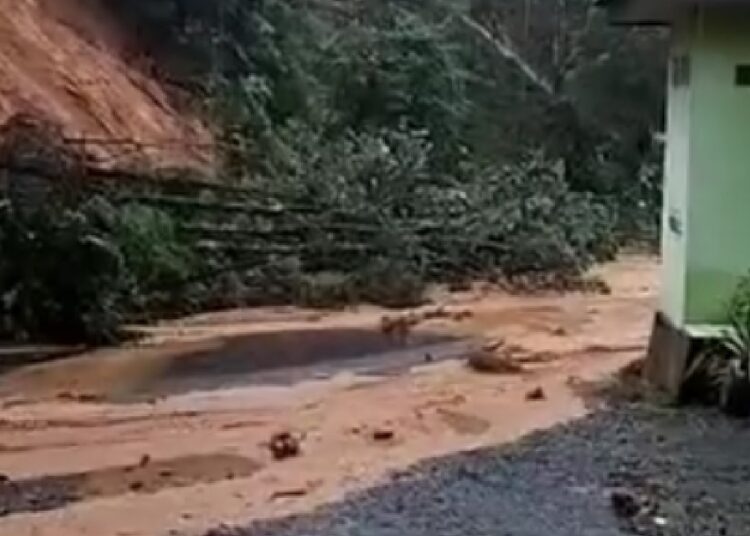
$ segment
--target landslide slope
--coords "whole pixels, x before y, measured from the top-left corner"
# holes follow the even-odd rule
[[[177,109],[159,82],[126,58],[127,51],[137,44],[95,0],[0,0],[0,125],[19,112],[60,124],[66,138],[77,140],[86,139],[85,150],[104,167],[121,167],[144,162],[162,167],[205,167],[211,164],[211,136],[208,128],[197,119]]]

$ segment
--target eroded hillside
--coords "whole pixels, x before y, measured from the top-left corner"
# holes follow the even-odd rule
[[[162,87],[143,70],[125,61],[126,42],[132,46],[133,39],[122,32],[110,15],[98,8],[97,0],[0,0],[0,124],[16,113],[32,114],[62,125],[66,138],[86,141],[86,150],[96,158],[102,166],[125,166],[145,159],[160,166],[204,166],[210,163],[210,132],[197,119],[177,109]]]

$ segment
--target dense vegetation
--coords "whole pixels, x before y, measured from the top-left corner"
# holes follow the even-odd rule
[[[175,312],[248,303],[299,301],[319,305],[365,300],[397,306],[418,303],[426,282],[551,273],[574,279],[594,261],[608,257],[623,240],[654,239],[658,221],[660,158],[654,134],[660,130],[664,48],[660,34],[612,29],[588,0],[355,0],[347,3],[334,0],[133,0],[127,3],[111,0],[105,3],[136,35],[144,53],[155,58],[162,78],[187,92],[216,126],[222,160],[220,181],[248,188],[274,217],[262,219],[244,214],[209,220],[212,229],[242,235],[244,247],[229,251],[197,243],[185,229],[207,225],[193,214],[135,203],[121,203],[103,209],[99,198],[44,209],[52,213],[29,219],[6,205],[0,223],[0,334],[95,339],[112,337],[123,315]],[[47,264],[63,252],[84,276],[73,286]]]

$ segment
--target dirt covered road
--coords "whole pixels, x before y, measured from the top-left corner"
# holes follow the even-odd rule
[[[420,460],[503,442],[583,415],[588,411],[579,386],[602,379],[642,355],[653,313],[656,265],[650,258],[630,257],[601,269],[613,292],[607,295],[577,293],[528,297],[511,296],[489,289],[439,296],[420,316],[430,316],[407,334],[382,333],[384,312],[370,307],[347,312],[322,313],[289,309],[238,311],[199,317],[153,329],[147,341],[137,346],[96,352],[62,361],[18,369],[0,376],[0,474],[0,534],[4,536],[121,536],[192,535],[222,523],[241,523],[308,511],[355,491],[382,483]],[[481,374],[467,368],[464,357],[487,344],[501,341],[526,358],[520,374]],[[273,458],[268,441],[281,431],[300,441],[300,454],[280,461]]]

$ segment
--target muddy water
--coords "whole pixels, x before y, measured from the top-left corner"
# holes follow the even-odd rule
[[[37,396],[130,403],[198,391],[209,391],[251,385],[287,385],[306,380],[328,378],[342,371],[365,375],[383,376],[400,373],[415,365],[458,357],[472,344],[470,338],[430,329],[417,329],[405,339],[397,339],[382,333],[377,320],[368,318],[366,322],[343,327],[328,328],[310,323],[303,325],[248,326],[236,323],[228,334],[223,327],[219,334],[206,327],[179,329],[172,341],[147,343],[143,347],[106,350],[53,362],[20,368],[0,378],[0,397],[12,395],[21,386],[25,393]]]

